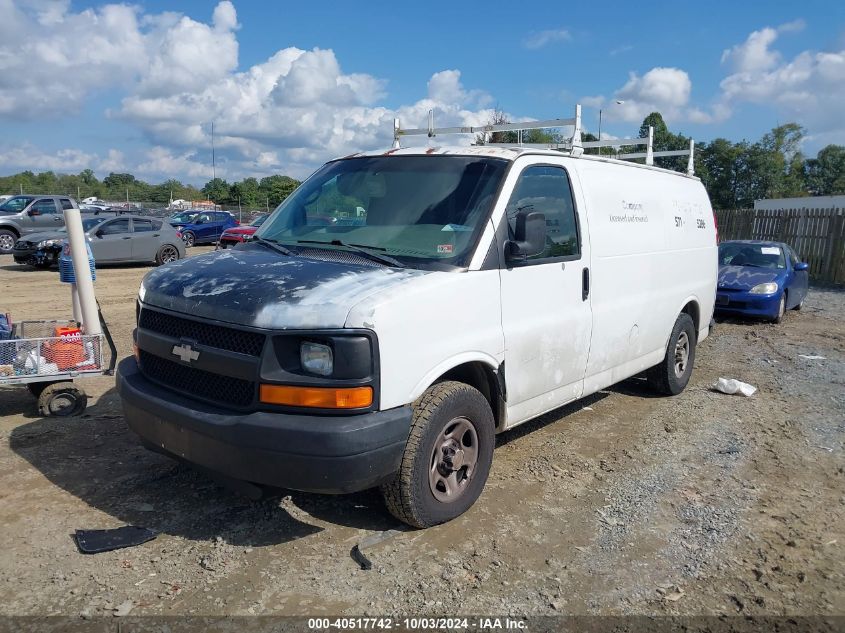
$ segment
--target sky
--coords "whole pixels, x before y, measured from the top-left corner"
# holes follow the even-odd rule
[[[331,158],[391,145],[393,117],[399,117],[403,127],[424,127],[430,109],[438,126],[486,124],[497,108],[514,121],[573,116],[576,102],[582,104],[584,128],[596,133],[601,110],[602,136],[633,137],[647,113],[659,110],[671,129],[705,142],[718,137],[755,141],[776,125],[794,121],[806,128],[803,152],[812,155],[829,143],[845,144],[845,2],[826,1],[594,2],[455,2],[338,1],[308,2],[243,0],[100,3],[54,0],[0,0],[0,176],[26,170],[77,173],[90,167],[101,178],[112,172],[129,172],[152,183],[172,178],[201,186],[212,177],[211,127],[213,121],[216,175],[230,181],[279,173],[302,179]],[[471,139],[438,137],[437,144],[468,143]]]

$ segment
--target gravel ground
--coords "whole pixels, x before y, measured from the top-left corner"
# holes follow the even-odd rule
[[[692,383],[678,398],[655,398],[635,378],[500,436],[491,476],[483,497],[469,513],[449,524],[422,531],[405,529],[389,516],[375,492],[335,497],[281,491],[254,503],[218,486],[204,475],[141,448],[124,424],[111,378],[96,378],[83,383],[92,398],[85,416],[68,420],[42,419],[25,388],[0,388],[0,615],[93,615],[452,614],[458,613],[652,615],[845,615],[845,388],[845,292],[813,289],[802,312],[790,312],[782,325],[725,321],[699,348]],[[70,310],[68,293],[54,272],[28,270],[0,256],[0,308],[20,319],[66,317]],[[97,294],[123,357],[130,352],[135,293],[146,266],[98,269]],[[127,524],[146,526],[160,533],[155,540],[134,548],[90,556],[79,554],[71,535],[76,528],[113,528]],[[709,389],[719,376],[738,378],[760,389],[752,398],[722,395]],[[374,567],[363,572],[349,554],[358,543]],[[822,355],[825,360],[806,360],[801,355]]]

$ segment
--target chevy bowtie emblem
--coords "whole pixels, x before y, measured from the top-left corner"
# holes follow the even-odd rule
[[[183,343],[180,345],[175,345],[172,350],[172,354],[178,356],[182,362],[189,363],[199,358],[199,352],[193,349],[190,344]]]

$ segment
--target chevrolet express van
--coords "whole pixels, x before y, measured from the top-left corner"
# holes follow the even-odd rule
[[[117,382],[127,422],[148,447],[235,480],[312,492],[345,493],[380,486],[389,511],[411,526],[423,527],[445,522],[465,512],[481,494],[491,466],[496,434],[644,371],[654,389],[669,395],[681,393],[691,376],[697,344],[709,334],[717,277],[716,231],[708,195],[698,178],[645,165],[545,149],[482,147],[400,149],[354,155],[325,164],[277,208],[249,243],[183,260],[147,273],[139,289],[135,355],[120,362]]]

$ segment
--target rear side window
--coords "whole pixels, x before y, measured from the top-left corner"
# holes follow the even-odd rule
[[[514,237],[517,214],[521,211],[544,213],[547,229],[546,248],[536,256],[530,257],[528,261],[563,257],[580,258],[580,246],[578,232],[578,227],[569,178],[564,168],[552,166],[532,166],[525,169],[521,175],[506,208],[506,212],[510,238]]]
[[[152,221],[144,219],[134,219],[133,222],[134,232],[150,232],[154,230]]]
[[[72,209],[73,205],[69,199],[61,199],[60,201],[63,210]]]
[[[30,208],[30,210],[39,212],[42,214],[56,214],[56,207],[55,202],[51,199],[40,199],[35,202]]]

